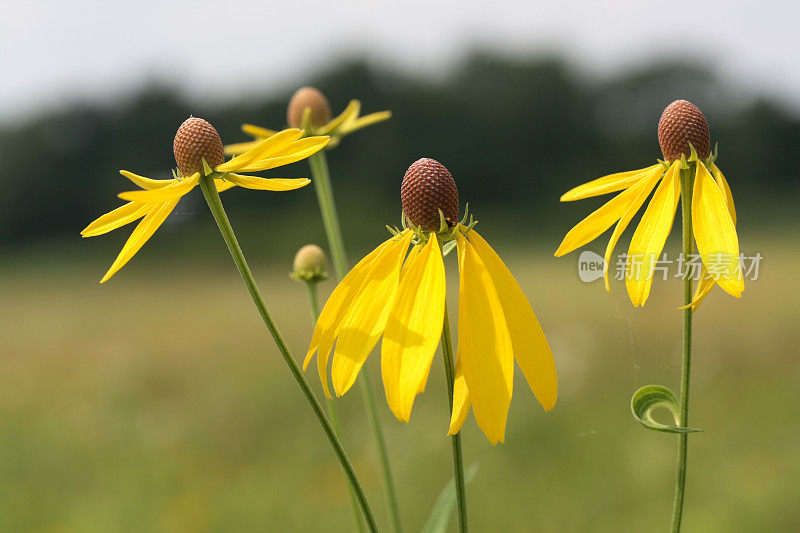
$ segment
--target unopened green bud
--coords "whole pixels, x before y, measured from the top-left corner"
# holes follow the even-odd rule
[[[327,266],[327,259],[323,250],[318,246],[314,244],[309,244],[304,246],[296,253],[293,264],[293,272],[289,275],[297,281],[309,283],[316,283],[328,279]]]

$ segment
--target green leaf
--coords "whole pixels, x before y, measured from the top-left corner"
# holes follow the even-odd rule
[[[701,431],[697,429],[679,426],[679,402],[674,393],[668,388],[658,385],[647,385],[636,391],[631,400],[631,409],[634,417],[640,424],[649,429],[662,432],[683,434]],[[671,412],[674,425],[667,425],[657,422],[653,417],[653,411],[659,408],[664,408]]]
[[[204,170],[204,176],[208,176],[214,172],[213,170],[206,161],[204,157],[201,159]]]
[[[456,504],[455,482],[452,478],[442,490],[437,499],[426,522],[420,533],[445,533],[451,516]],[[469,467],[465,473],[465,484],[468,484],[474,477],[478,470],[478,465],[476,464]]]

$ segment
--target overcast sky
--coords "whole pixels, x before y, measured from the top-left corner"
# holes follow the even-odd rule
[[[746,93],[760,92],[775,95],[800,113],[800,71],[798,26],[800,2],[787,0],[642,1],[622,0],[517,1],[467,0],[452,1],[414,0],[399,2],[328,0],[173,0],[98,1],[82,0],[39,1],[0,0],[0,120],[16,119],[76,98],[109,101],[134,92],[149,79],[165,79],[199,98],[232,98],[304,82],[303,78],[337,57],[363,56],[374,62],[431,75],[443,71],[477,47],[524,55],[558,52],[596,76],[611,74],[663,56],[683,56],[713,61],[725,78]]]

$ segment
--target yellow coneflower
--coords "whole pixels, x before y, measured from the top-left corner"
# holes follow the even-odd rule
[[[373,124],[387,120],[391,117],[391,112],[387,110],[360,116],[361,105],[360,101],[353,99],[339,115],[333,118],[330,105],[324,94],[314,87],[301,87],[292,97],[287,108],[287,124],[294,128],[301,128],[310,135],[327,135],[332,138],[327,148],[335,147],[342,137]],[[255,143],[275,133],[273,130],[250,124],[245,124],[241,126],[244,133],[256,139],[254,141],[232,144],[225,147],[225,153],[229,155],[240,154],[252,148]]]
[[[554,407],[557,394],[557,377],[553,357],[544,334],[525,295],[506,266],[491,247],[474,229],[472,219],[458,221],[459,202],[456,184],[447,169],[434,159],[422,158],[410,166],[402,181],[403,229],[393,229],[394,235],[359,262],[336,287],[319,317],[304,364],[306,369],[314,354],[318,352],[318,371],[326,394],[330,396],[327,372],[330,353],[335,345],[331,366],[332,386],[339,397],[349,390],[378,339],[382,336],[381,359],[383,381],[388,405],[398,419],[408,422],[416,395],[423,391],[443,327],[446,289],[443,256],[457,245],[460,277],[457,360],[453,404],[449,434],[458,434],[472,406],[478,424],[492,444],[503,441],[513,386],[514,360],[519,365],[538,401],[547,411]]]
[[[236,186],[252,189],[276,191],[293,190],[307,185],[311,180],[306,179],[262,178],[239,173],[266,170],[304,159],[322,149],[330,139],[326,137],[304,137],[304,131],[297,129],[284,130],[253,144],[250,149],[226,162],[221,139],[212,125],[203,119],[191,117],[182,123],[175,136],[173,148],[178,170],[174,171],[172,179],[154,180],[121,169],[121,174],[143,189],[119,194],[126,204],[100,217],[87,226],[81,233],[84,238],[101,235],[142,218],[114,262],[101,280],[101,284],[109,279],[131,259],[160,226],[176,206],[180,199],[198,185],[202,175],[213,177],[218,193]]]
[[[665,160],[646,168],[608,175],[579,186],[561,196],[563,203],[618,191],[623,191],[584,219],[567,233],[554,256],[560,257],[592,241],[616,223],[615,228],[606,249],[604,272],[606,288],[609,292],[608,269],[614,248],[622,233],[655,187],[655,192],[634,233],[628,252],[625,278],[629,296],[634,306],[644,305],[649,295],[654,269],[671,228],[681,192],[680,172],[690,168],[687,163],[694,162],[696,167],[692,188],[691,215],[694,239],[703,264],[701,276],[690,307],[696,309],[715,283],[728,293],[738,298],[745,288],[741,269],[738,239],[735,227],[736,217],[731,190],[722,172],[715,163],[717,154],[711,152],[708,124],[702,112],[688,101],[678,100],[666,107],[659,122],[657,137]]]

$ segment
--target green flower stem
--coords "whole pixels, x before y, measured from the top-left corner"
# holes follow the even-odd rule
[[[200,181],[201,189],[242,278],[264,322],[281,354],[319,421],[342,466],[364,514],[370,531],[377,532],[377,528],[373,514],[362,487],[337,435],[297,364],[271,317],[248,266],[225,211],[213,180],[219,174],[213,173],[209,176],[203,176]]]
[[[688,308],[683,311],[683,339],[682,372],[680,390],[680,418],[677,425],[688,428],[689,393],[692,339],[692,309]],[[693,178],[692,169],[694,165],[690,165],[689,169],[681,170],[682,239],[682,253],[685,261],[693,252],[692,229],[692,217],[691,213]],[[672,517],[671,532],[676,533],[680,531],[683,510],[687,462],[688,433],[681,433],[679,437],[679,446],[677,464],[677,474]],[[692,300],[692,279],[685,271],[684,284],[684,305],[690,304]]]
[[[319,316],[318,296],[317,285],[318,281],[303,281],[304,285],[307,287],[309,296],[312,326],[315,326]]]
[[[459,532],[464,533],[468,530],[465,482],[460,431],[451,438],[458,513],[459,521]],[[450,413],[453,411],[455,372],[448,311],[445,303],[444,319],[441,343],[446,375]]]
[[[316,192],[326,234],[332,257],[337,280],[341,280],[347,272],[348,264],[345,248],[334,199],[325,151],[320,151],[308,158],[311,170],[312,179]],[[385,496],[394,533],[401,533],[402,529],[395,485],[379,414],[376,406],[374,390],[369,376],[364,371],[357,377],[357,385],[360,390],[381,464]]]
[[[317,290],[317,281],[304,282],[308,290],[311,311],[312,325],[316,324],[319,314]],[[359,510],[355,492],[353,488],[348,481],[348,493],[350,504],[357,530],[361,533],[364,531],[364,526],[360,510]],[[326,402],[332,426],[338,438],[341,440],[341,432],[338,420],[337,409],[335,403],[332,399],[326,397]]]
[[[365,408],[368,414],[368,419],[380,460],[383,476],[384,493],[390,517],[390,522],[395,533],[402,533],[402,528],[397,497],[391,465],[389,461],[388,452],[375,399],[375,395],[372,383],[368,376],[361,374],[357,381]]]
[[[332,189],[326,156],[324,150],[309,157],[308,160],[311,168],[312,180],[317,196],[327,238],[333,259],[333,263],[337,279],[341,280],[347,272],[348,265],[345,248]]]

